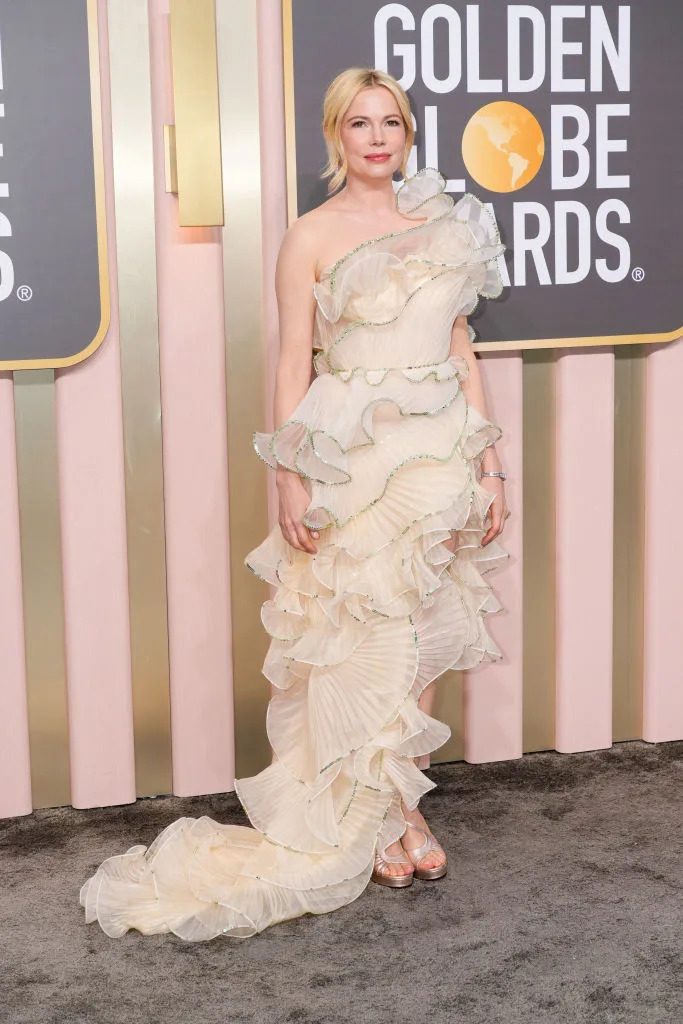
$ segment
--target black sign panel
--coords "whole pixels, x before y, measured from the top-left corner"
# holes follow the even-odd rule
[[[99,113],[93,119],[93,97],[99,112],[96,4],[87,0],[0,0],[0,365],[4,367],[59,366],[76,362],[88,355],[104,337],[108,318],[108,300],[100,122]]]
[[[298,213],[302,213],[326,199],[326,184],[319,179],[326,157],[320,126],[322,99],[328,82],[341,70],[356,65],[388,70],[408,90],[418,131],[408,173],[426,165],[440,169],[454,198],[469,191],[491,205],[508,248],[500,264],[507,287],[499,300],[488,303],[476,325],[481,341],[495,347],[586,345],[671,340],[683,333],[683,299],[679,253],[683,224],[683,205],[679,202],[683,145],[680,123],[683,89],[679,52],[683,29],[683,4],[678,0],[658,0],[655,11],[648,1],[571,5],[542,0],[527,5],[498,0],[384,3],[370,0],[285,0],[286,25],[291,28],[291,73],[295,116],[293,121]]]

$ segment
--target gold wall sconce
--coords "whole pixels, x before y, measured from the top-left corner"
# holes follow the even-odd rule
[[[170,0],[170,25],[175,125],[164,125],[166,191],[179,195],[179,226],[223,226],[224,219],[219,108],[215,0]]]

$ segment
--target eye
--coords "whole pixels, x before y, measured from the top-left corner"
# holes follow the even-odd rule
[[[387,125],[391,127],[396,127],[400,126],[401,122],[396,118],[392,118],[387,121]]]
[[[366,123],[361,119],[357,119],[351,122],[351,127],[361,127]]]

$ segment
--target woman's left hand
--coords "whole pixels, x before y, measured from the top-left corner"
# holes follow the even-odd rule
[[[506,519],[510,514],[506,501],[504,483],[500,477],[481,477],[480,483],[487,490],[496,495],[490,507],[491,524],[482,541],[482,547],[502,533]]]

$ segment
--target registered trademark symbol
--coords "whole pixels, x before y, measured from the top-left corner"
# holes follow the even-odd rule
[[[22,285],[17,288],[16,293],[17,298],[22,302],[26,302],[32,300],[33,292],[31,287],[27,285]]]
[[[639,267],[635,267],[632,271],[632,279],[636,282],[642,282],[645,277],[645,272],[643,268]]]

